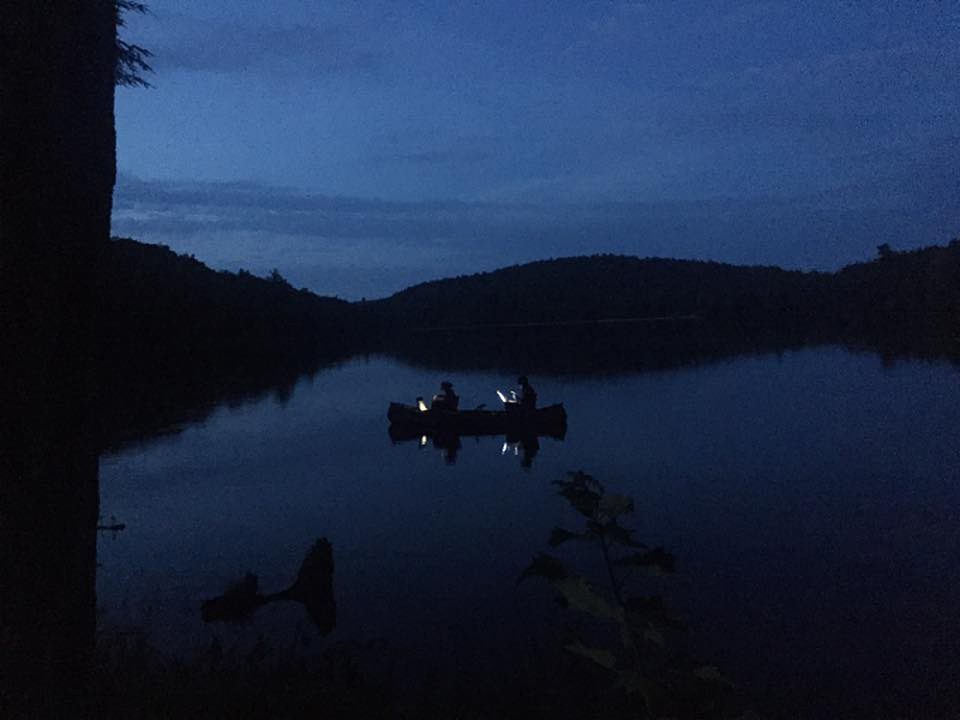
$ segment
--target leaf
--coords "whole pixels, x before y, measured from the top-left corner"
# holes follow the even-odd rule
[[[567,473],[568,481],[583,485],[583,486],[594,490],[603,495],[604,490],[602,484],[592,476],[580,470]]]
[[[602,531],[605,536],[614,542],[628,547],[641,548],[646,548],[647,546],[637,541],[633,538],[632,531],[618,524],[615,520],[614,519],[602,526]]]
[[[525,568],[518,579],[518,583],[529,577],[542,577],[552,582],[562,580],[567,577],[569,573],[566,568],[560,560],[552,556],[545,553],[539,553],[527,568]]]
[[[597,514],[602,492],[602,487],[598,481],[581,471],[568,474],[566,480],[553,482],[560,487],[559,494],[567,499],[574,508],[583,515],[589,518],[594,518]]]
[[[634,502],[632,498],[622,494],[612,493],[603,496],[600,503],[600,510],[613,520],[618,516],[634,511]]]
[[[596,515],[600,499],[600,495],[584,488],[573,486],[568,486],[561,489],[559,494],[567,499],[573,508],[586,517],[591,518]]]
[[[559,527],[555,527],[552,532],[548,543],[553,547],[557,547],[568,540],[575,539],[584,539],[584,536]]]
[[[582,577],[574,575],[552,582],[562,594],[569,606],[591,615],[595,617],[609,619],[619,622],[624,622],[623,608],[613,606],[605,600],[602,596],[598,595]]]
[[[575,654],[582,656],[607,669],[613,669],[617,661],[613,653],[605,649],[589,647],[578,641],[566,644],[565,649]]]
[[[591,541],[599,540],[604,535],[604,526],[600,523],[591,519],[586,522],[587,531],[584,535],[584,539]]]
[[[633,625],[651,623],[678,630],[686,629],[685,624],[673,615],[665,605],[661,596],[646,597],[636,596],[627,598],[624,602],[624,608],[628,619]]]
[[[675,559],[673,555],[665,550],[661,547],[657,547],[652,550],[632,554],[617,560],[615,564],[625,566],[645,568],[654,573],[672,573],[675,569]]]

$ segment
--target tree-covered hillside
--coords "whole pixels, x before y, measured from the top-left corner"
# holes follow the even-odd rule
[[[876,331],[885,328],[948,335],[960,332],[960,241],[899,253],[881,245],[877,258],[846,267],[835,273],[790,271],[775,267],[731,265],[713,262],[603,255],[545,260],[484,273],[429,282],[408,288],[386,299],[354,303],[294,289],[280,275],[260,279],[244,272],[213,271],[192,257],[177,255],[165,247],[114,239],[102,264],[104,324],[107,336],[119,341],[166,345],[173,341],[184,347],[206,347],[271,356],[279,351],[347,342],[374,343],[377,330],[487,325],[585,322],[620,319],[694,317],[717,326],[770,324],[835,332]]]
[[[279,274],[263,279],[244,272],[214,271],[191,257],[178,255],[164,247],[117,238],[107,244],[99,267],[98,356],[96,365],[100,379],[98,430],[103,446],[113,446],[204,415],[213,403],[258,395],[271,390],[282,399],[300,376],[350,354],[350,303],[292,288]]]
[[[193,257],[176,254],[165,246],[144,244],[128,239],[114,239],[108,245],[101,263],[101,327],[107,340],[125,346],[135,344],[176,351],[189,348],[189,352],[196,353],[202,350],[259,355],[274,355],[279,351],[313,348],[319,344],[336,345],[349,327],[349,303],[294,288],[276,272],[269,278],[260,278],[246,272],[214,271]]]
[[[897,253],[884,244],[878,248],[879,257],[873,261],[853,264],[844,268],[836,274],[830,301],[847,326],[874,335],[893,331],[960,339],[960,239],[955,239],[946,247],[935,246]]]
[[[542,261],[481,274],[420,284],[372,305],[371,310],[390,316],[396,322],[418,326],[455,326],[485,323],[588,321],[604,319],[696,315],[700,317],[734,316],[749,320],[785,315],[800,316],[816,305],[820,290],[830,279],[823,274],[788,271],[772,267],[744,267],[708,262],[603,255]]]
[[[911,322],[929,332],[943,333],[960,327],[960,242],[954,241],[947,247],[931,247],[908,252],[894,252],[883,246],[877,259],[852,265],[836,273],[789,271],[774,267],[739,266],[710,262],[604,255],[541,261],[485,273],[430,282],[412,287],[383,300],[365,304],[364,312],[371,322],[379,321],[394,327],[454,327],[487,324],[573,322],[612,319],[692,316],[719,324],[786,324],[800,327],[850,331],[885,324]]]

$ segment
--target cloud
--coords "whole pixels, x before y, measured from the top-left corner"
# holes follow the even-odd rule
[[[391,152],[378,154],[371,157],[369,161],[371,165],[377,166],[396,165],[456,165],[479,163],[496,157],[493,151],[481,148],[463,148],[459,149],[428,150],[409,152]]]
[[[952,188],[934,196],[904,176],[802,197],[573,204],[426,202],[398,202],[319,195],[250,183],[215,183],[146,181],[121,174],[115,197],[113,233],[145,241],[164,243],[180,253],[192,253],[215,268],[246,269],[261,275],[276,267],[296,285],[352,299],[383,296],[424,280],[482,271],[543,258],[608,252],[634,255],[708,259],[738,263],[829,269],[871,256],[876,245],[886,241],[896,248],[946,241],[960,228],[960,201]]]
[[[159,23],[140,41],[154,53],[151,62],[158,71],[181,70],[224,73],[277,72],[299,76],[366,75],[374,73],[380,65],[380,52],[350,28],[336,25],[324,26],[301,24],[270,24],[248,25],[232,21],[202,20],[184,15],[169,15],[159,18]]]

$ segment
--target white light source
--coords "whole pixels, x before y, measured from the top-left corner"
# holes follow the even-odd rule
[[[418,407],[421,412],[424,412],[428,410],[427,406],[422,398],[418,398]]]
[[[428,441],[428,437],[426,435],[422,435],[420,439],[420,447],[425,447]]]
[[[507,403],[508,401],[506,396],[499,390],[497,390],[497,394],[503,403]]]

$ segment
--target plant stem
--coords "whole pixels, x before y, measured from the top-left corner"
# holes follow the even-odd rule
[[[620,592],[620,585],[617,581],[613,571],[612,564],[609,553],[609,547],[605,535],[601,532],[600,537],[601,546],[604,559],[607,569],[612,592],[618,604],[623,608],[624,604]]]

